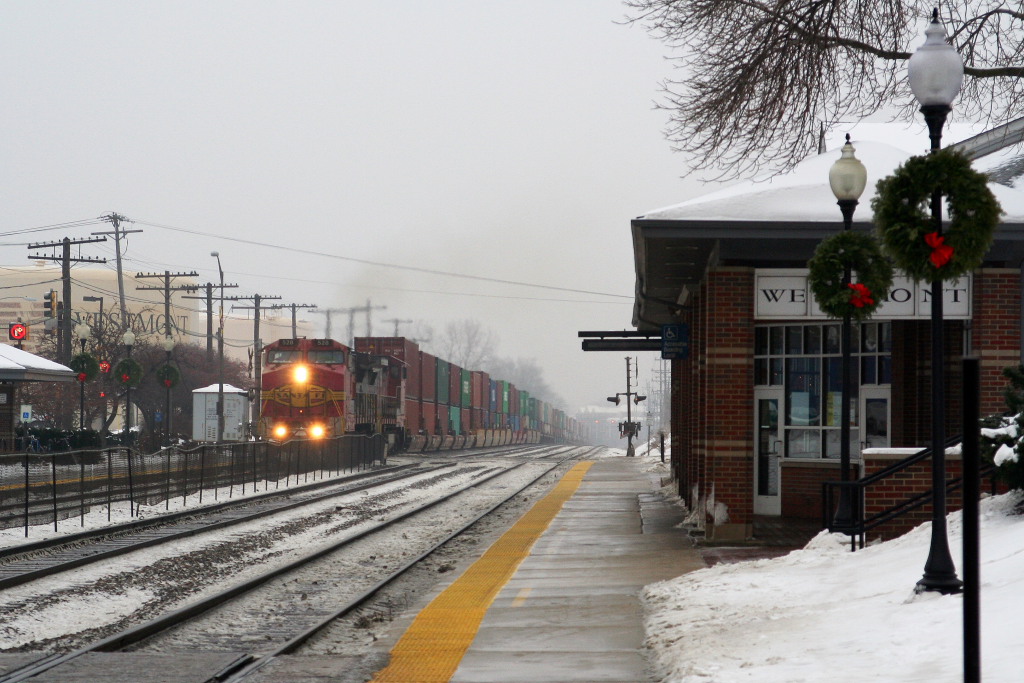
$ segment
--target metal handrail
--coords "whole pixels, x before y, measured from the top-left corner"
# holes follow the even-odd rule
[[[927,447],[914,454],[868,476],[852,481],[828,481],[822,483],[822,527],[832,532],[845,533],[851,537],[851,546],[855,551],[857,543],[863,548],[868,531],[921,507],[931,501],[932,489],[914,495],[869,517],[865,517],[865,505],[867,488],[929,458],[932,454],[932,449]],[[850,501],[852,518],[849,525],[836,525],[833,518],[839,494],[843,489],[847,489]],[[946,492],[956,491],[962,484],[962,477],[946,480]],[[963,438],[959,435],[947,439],[943,446],[945,450],[961,442]],[[982,476],[990,476],[996,470],[992,465],[985,465],[981,471]]]

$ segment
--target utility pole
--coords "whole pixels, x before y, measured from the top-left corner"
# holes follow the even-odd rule
[[[293,303],[291,304],[277,304],[267,307],[274,310],[287,309],[291,309],[291,335],[293,339],[297,338],[297,309],[301,308],[312,311],[318,307],[314,304],[301,304]],[[328,328],[330,325],[330,318],[328,315]]]
[[[231,300],[253,300],[253,306],[236,307],[243,310],[254,310],[253,350],[254,362],[255,393],[254,400],[251,410],[250,425],[257,425],[261,412],[261,384],[262,360],[261,356],[262,348],[260,334],[261,302],[265,300],[280,300],[281,296],[268,296],[256,294],[249,296],[232,297]],[[276,305],[269,308],[276,308]]]
[[[389,323],[394,323],[394,337],[399,337],[399,325],[403,323],[411,323],[414,321],[410,319],[403,319],[394,318],[385,320],[382,322]]]
[[[313,312],[324,313],[327,317],[326,338],[333,338],[332,334],[331,315],[334,313],[345,313],[349,315],[349,319],[348,338],[347,345],[352,346],[354,342],[355,326],[355,315],[362,312],[366,312],[366,336],[372,336],[372,329],[370,319],[370,314],[371,310],[384,310],[388,307],[382,305],[374,307],[368,299],[366,305],[357,307],[345,308],[319,309]]]
[[[28,259],[43,260],[49,260],[61,263],[62,271],[63,299],[63,306],[58,308],[57,333],[57,361],[67,366],[71,359],[72,344],[71,340],[72,302],[70,268],[71,262],[100,263],[106,263],[106,259],[91,257],[71,257],[71,245],[79,245],[106,241],[105,237],[97,238],[72,240],[66,236],[63,240],[45,243],[29,244],[27,248],[31,250],[37,249],[61,247],[61,256],[54,253],[48,256],[40,256],[30,255]]]
[[[213,341],[214,337],[213,328],[213,288],[221,285],[209,282],[203,285],[197,285],[192,287],[190,291],[197,291],[200,287],[205,288],[205,296],[184,296],[185,299],[206,300],[207,322],[207,358],[208,362],[212,362],[213,358]],[[223,288],[237,288],[238,284],[224,284]]]
[[[93,232],[92,235],[114,235],[115,243],[116,262],[122,330],[126,330],[130,327],[127,313],[123,275],[121,247],[121,237],[131,233],[142,233],[142,229],[128,230],[120,230],[121,221],[130,221],[125,217],[113,212],[106,216],[101,216],[100,219],[111,223],[115,229],[111,232]]]
[[[162,274],[154,273],[136,274],[136,279],[157,278],[163,278],[163,286],[159,287],[137,287],[136,290],[147,291],[164,291],[165,337],[171,337],[171,291],[195,291],[195,285],[187,285],[171,287],[171,279],[181,277],[198,277],[198,273],[194,271],[186,273],[173,273],[166,271]]]

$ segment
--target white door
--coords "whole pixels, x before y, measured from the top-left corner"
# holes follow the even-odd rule
[[[755,447],[754,462],[754,513],[762,515],[781,515],[781,479],[782,435],[780,427],[780,418],[782,407],[782,389],[755,389],[754,424]]]
[[[890,387],[884,386],[862,386],[860,390],[859,402],[860,428],[860,442],[862,448],[884,448],[890,446]]]

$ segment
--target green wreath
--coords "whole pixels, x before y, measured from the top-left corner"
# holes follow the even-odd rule
[[[134,387],[138,385],[142,379],[143,371],[142,366],[136,361],[132,359],[123,359],[115,366],[114,371],[115,378],[120,384]]]
[[[883,247],[898,268],[915,281],[955,280],[978,267],[992,243],[1002,210],[997,200],[989,188],[987,176],[974,170],[966,156],[950,150],[940,150],[925,156],[911,157],[891,175],[878,181],[871,205]],[[936,188],[947,198],[951,223],[941,233],[937,233],[930,209],[931,195]]]
[[[816,249],[814,255],[808,263],[809,271],[809,282],[813,295],[821,310],[831,317],[843,318],[847,315],[856,320],[864,320],[872,315],[887,295],[892,284],[893,272],[892,266],[882,254],[877,241],[872,235],[863,232],[845,231],[824,239]],[[843,284],[843,277],[846,264],[851,268],[851,284]]]
[[[92,356],[85,353],[81,353],[72,358],[68,367],[75,372],[79,382],[89,381],[95,378],[99,372],[99,362]]]
[[[169,364],[165,364],[159,368],[156,374],[157,379],[166,387],[172,388],[178,384],[180,380],[180,373],[177,368]]]

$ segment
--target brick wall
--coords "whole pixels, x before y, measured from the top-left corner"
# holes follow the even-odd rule
[[[970,341],[971,351],[979,355],[981,368],[981,416],[1004,412],[1006,408],[1002,393],[1007,383],[1002,374],[1004,367],[1020,365],[1021,361],[1021,295],[1020,271],[1016,269],[988,268],[975,271],[972,308],[973,314]]]
[[[875,484],[865,491],[865,518],[881,512],[918,494],[931,490],[931,459],[929,458]],[[931,520],[933,509],[929,498],[923,506],[892,521],[877,527],[868,534],[869,541],[878,538],[889,540],[905,533],[922,523]],[[898,460],[891,457],[878,457],[864,456],[865,475],[873,474],[893,464]],[[962,477],[962,463],[959,456],[947,455],[945,461],[946,478],[951,479]],[[957,491],[947,495],[947,512],[962,509],[962,495]]]
[[[817,521],[822,519],[822,483],[826,481],[839,481],[841,477],[839,461],[824,460],[815,462],[784,461],[782,468],[781,515],[787,517],[806,519]]]

